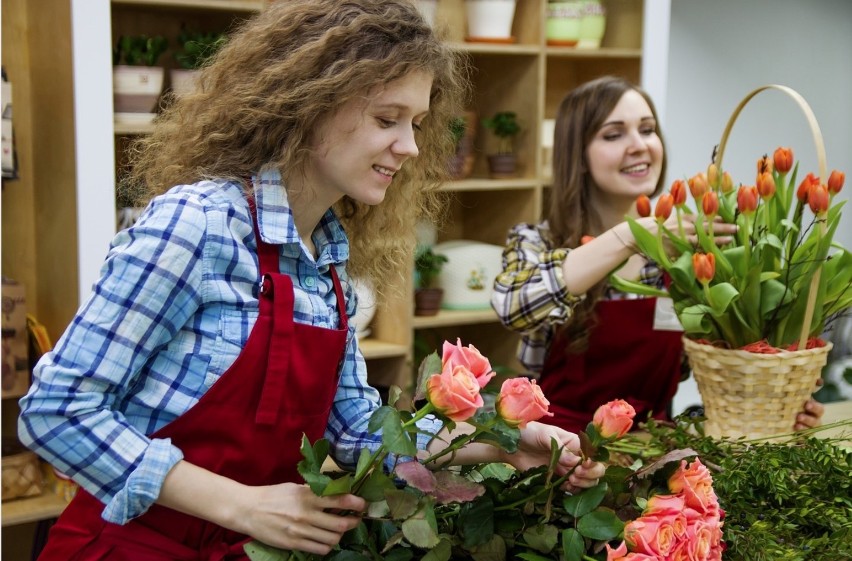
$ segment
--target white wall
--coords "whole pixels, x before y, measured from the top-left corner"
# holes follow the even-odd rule
[[[671,0],[667,94],[662,121],[669,154],[669,181],[703,171],[710,162],[713,146],[718,144],[728,119],[742,98],[757,87],[772,83],[787,85],[800,93],[811,107],[820,126],[825,143],[828,171],[839,168],[849,176],[841,196],[848,200],[852,191],[852,0]],[[818,172],[815,147],[806,120],[793,101],[780,91],[765,91],[752,99],[738,118],[730,136],[723,163],[737,182],[754,183],[756,158],[781,146],[791,146],[800,162],[800,178],[808,171]],[[674,403],[675,412],[701,401],[691,379],[680,387]],[[835,240],[852,250],[852,202],[848,202]]]

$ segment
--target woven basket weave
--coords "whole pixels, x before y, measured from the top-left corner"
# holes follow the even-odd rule
[[[709,436],[738,438],[742,437],[757,438],[792,432],[796,416],[813,392],[832,345],[801,351],[786,351],[775,354],[760,354],[739,350],[729,350],[698,343],[683,337],[684,347],[703,401],[706,416],[705,431]]]
[[[37,456],[31,452],[22,452],[8,456],[3,456],[2,461],[2,501],[40,495],[44,489],[42,474]]]

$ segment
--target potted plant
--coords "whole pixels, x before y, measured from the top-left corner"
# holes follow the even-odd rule
[[[448,258],[442,254],[434,252],[431,247],[426,247],[419,252],[415,258],[415,315],[422,316],[436,315],[439,311],[443,294],[443,288],[436,286],[437,279]]]
[[[676,180],[670,192],[660,196],[654,213],[659,226],[654,236],[637,221],[627,218],[639,250],[660,265],[672,280],[666,293],[612,276],[611,285],[626,291],[655,296],[670,296],[685,333],[684,346],[704,403],[707,433],[715,436],[754,437],[787,432],[802,405],[814,390],[832,344],[819,339],[827,324],[852,305],[852,254],[832,241],[844,202],[837,198],[846,176],[838,171],[827,174],[823,144],[813,113],[802,97],[790,88],[775,85],[758,88],[743,100],[726,127],[714,161],[706,171],[689,178],[688,187],[695,201],[697,243],[693,244],[684,234],[681,219],[687,203],[687,182]],[[759,158],[755,183],[735,188],[733,180],[721,165],[728,135],[742,107],[760,91],[777,89],[793,97],[808,118],[816,144],[820,165],[819,178],[811,173],[797,183],[798,168],[790,148],[778,148],[773,155]],[[739,228],[731,243],[719,247],[704,224],[718,216]],[[677,213],[679,226],[672,232],[662,225],[673,211]],[[675,248],[674,258],[664,248],[664,240]],[[647,197],[642,204],[650,212]]]
[[[514,177],[516,173],[517,159],[513,147],[514,138],[520,131],[516,113],[511,111],[501,111],[496,113],[491,117],[483,120],[483,126],[492,131],[498,141],[496,153],[488,155],[489,172],[492,178],[499,178]]]
[[[457,180],[468,177],[472,171],[475,157],[474,158],[473,146],[476,127],[475,128],[476,114],[468,110],[464,115],[457,116],[451,120],[449,130],[454,142],[456,149],[455,153],[451,158],[449,164],[449,174],[452,179]]]
[[[118,114],[142,114],[148,119],[153,118],[153,113],[163,86],[164,68],[155,65],[168,46],[168,42],[163,36],[153,36],[140,35],[136,36],[120,36],[113,51],[113,63],[114,111]]]
[[[218,32],[202,32],[182,29],[177,38],[179,49],[174,56],[179,68],[170,70],[170,79],[172,91],[177,95],[181,95],[190,91],[194,86],[193,82],[198,70],[219,50],[226,40],[225,34]]]
[[[476,42],[507,43],[515,42],[512,33],[512,27],[516,6],[516,0],[465,0],[468,34],[465,41]]]

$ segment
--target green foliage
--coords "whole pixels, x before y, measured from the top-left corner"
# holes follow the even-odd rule
[[[140,35],[136,36],[120,36],[113,51],[113,65],[123,64],[133,66],[154,66],[160,57],[168,47],[168,42],[166,38],[161,36],[156,36],[150,37],[146,35]]]
[[[198,69],[223,46],[226,41],[226,37],[223,33],[217,32],[202,32],[183,29],[178,36],[178,43],[180,50],[175,53],[175,59],[182,68],[187,69]]]
[[[464,135],[466,130],[466,120],[462,117],[458,116],[451,119],[449,126],[449,130],[451,135],[453,139],[454,144],[456,145],[460,142]]]
[[[418,288],[428,288],[432,286],[448,259],[445,255],[437,253],[428,247],[421,250],[415,257],[415,269],[417,281],[416,284]]]
[[[498,139],[499,143],[498,149],[498,153],[505,154],[512,152],[512,141],[516,135],[521,131],[520,126],[517,120],[517,116],[515,112],[507,111],[495,113],[492,117],[483,119],[482,123],[484,127],[491,130]]]

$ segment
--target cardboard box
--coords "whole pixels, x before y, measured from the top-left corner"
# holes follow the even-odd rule
[[[30,386],[30,372],[28,354],[29,349],[26,314],[26,300],[24,286],[8,278],[2,278],[2,353],[0,357],[2,361],[2,373],[0,373],[0,388],[2,388],[2,398],[19,397],[24,395]]]

